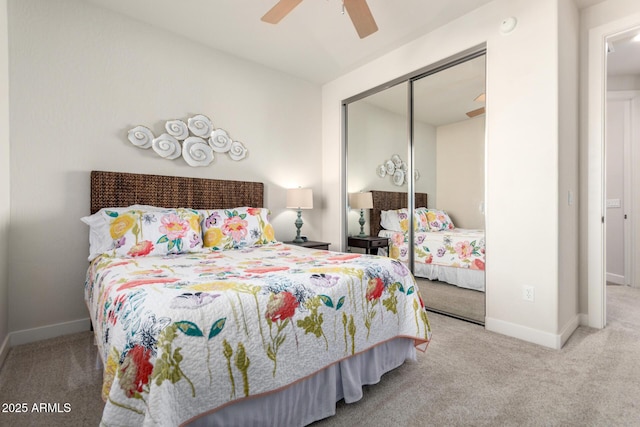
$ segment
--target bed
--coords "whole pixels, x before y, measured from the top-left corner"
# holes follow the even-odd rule
[[[383,374],[416,357],[416,350],[426,351],[432,332],[414,277],[402,263],[386,257],[309,249],[277,242],[263,204],[263,183],[228,181],[95,171],[91,172],[91,214],[82,220],[90,225],[90,260],[84,292],[104,370],[102,425],[223,425],[227,426],[306,425],[335,414],[336,402],[343,399],[348,403],[361,399],[363,385],[377,383]]]
[[[417,277],[441,281],[464,288],[484,292],[485,288],[485,239],[483,230],[465,229],[455,227],[445,211],[426,209],[428,197],[426,193],[415,193],[416,213],[414,223],[414,275]],[[373,207],[371,214],[371,234],[389,238],[389,249],[379,249],[379,255],[387,255],[404,263],[408,263],[407,198],[407,193],[383,191],[372,191]]]

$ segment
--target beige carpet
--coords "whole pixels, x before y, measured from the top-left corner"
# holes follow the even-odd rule
[[[0,426],[99,426],[103,405],[101,398],[102,371],[96,366],[97,356],[96,348],[93,344],[93,333],[85,332],[12,348],[0,372],[0,404],[10,403],[27,404],[28,413],[0,413]],[[33,406],[39,407],[40,403],[57,404],[62,412],[32,412]],[[65,413],[64,403],[70,404],[70,411]]]
[[[461,288],[447,283],[419,278],[416,279],[426,306],[429,310],[451,315],[481,324],[485,323],[485,294],[479,291]]]
[[[366,387],[363,400],[349,405],[339,402],[336,416],[316,423],[313,427],[374,425],[382,426],[640,426],[640,290],[611,285],[608,289],[608,326],[603,331],[580,327],[561,351],[556,351],[485,331],[481,326],[437,314],[430,315],[434,336],[427,352],[419,355],[417,363],[408,363],[384,376],[380,384]],[[98,426],[102,407],[100,396],[101,373],[95,367],[96,355],[91,333],[87,332],[13,348],[0,372],[0,403],[70,403],[71,413],[0,414],[0,426]]]

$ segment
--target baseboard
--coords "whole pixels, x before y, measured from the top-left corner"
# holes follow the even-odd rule
[[[486,330],[498,333],[542,346],[554,349],[561,349],[560,342],[562,341],[560,335],[546,332],[497,319],[487,317],[485,320],[485,328]]]
[[[9,334],[10,338],[10,345],[15,346],[52,338],[59,336],[90,330],[90,322],[89,318],[77,320],[23,330],[13,332]]]
[[[5,338],[1,346],[0,347],[0,369],[1,369],[7,356],[9,352],[10,346],[9,344],[10,340],[10,334],[8,334]]]
[[[612,273],[607,272],[606,275],[606,281],[609,282],[619,285],[624,285],[624,276]]]
[[[589,321],[588,314],[581,313],[580,315],[579,313],[579,325],[582,326],[589,326]]]
[[[581,315],[575,315],[565,326],[562,330],[558,336],[559,338],[558,344],[558,348],[562,348],[567,341],[571,336],[576,329],[580,326],[581,319]]]

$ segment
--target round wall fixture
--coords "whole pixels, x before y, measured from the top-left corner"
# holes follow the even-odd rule
[[[517,19],[514,17],[508,17],[503,20],[500,25],[500,32],[503,34],[507,34],[513,31],[515,28],[517,24]]]

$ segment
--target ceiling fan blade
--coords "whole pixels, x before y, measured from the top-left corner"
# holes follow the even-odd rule
[[[376,32],[378,29],[377,25],[370,10],[366,0],[344,0],[343,4],[349,15],[358,34],[361,39],[366,37]]]
[[[478,116],[485,113],[485,107],[483,107],[467,112],[466,115],[471,118]]]
[[[303,0],[279,0],[261,19],[262,21],[273,24],[276,24],[294,9]]]

